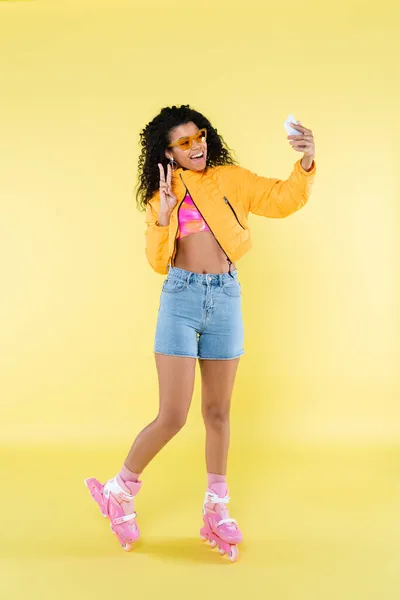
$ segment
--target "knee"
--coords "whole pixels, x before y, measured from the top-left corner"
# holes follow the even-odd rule
[[[187,417],[187,413],[180,411],[169,411],[171,412],[160,413],[157,418],[158,423],[161,428],[166,432],[167,437],[172,437],[178,433],[182,429],[186,423]]]
[[[229,410],[225,409],[213,404],[210,404],[203,407],[202,412],[205,425],[210,427],[214,429],[220,430],[226,428],[229,424]]]

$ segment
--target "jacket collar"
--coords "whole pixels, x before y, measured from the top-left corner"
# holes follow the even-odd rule
[[[209,168],[206,167],[206,168],[201,171],[196,171],[188,169],[184,169],[180,167],[173,171],[173,177],[179,179],[180,181],[180,177],[182,174],[182,177],[186,180],[200,180],[207,172]]]

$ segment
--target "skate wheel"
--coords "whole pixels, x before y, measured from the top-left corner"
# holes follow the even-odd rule
[[[210,542],[210,546],[213,548],[215,548],[217,544],[218,543],[214,540],[211,540]]]
[[[222,549],[224,548],[219,548],[219,552],[221,556],[222,554],[222,557],[225,553],[225,550]]]
[[[113,534],[116,535],[116,533],[113,529],[111,522],[110,525],[110,529]]]
[[[132,544],[126,543],[122,546],[123,548],[123,550],[129,552],[132,548]]]
[[[206,541],[208,539],[207,536],[203,535],[200,535],[200,537],[202,541]]]
[[[230,561],[233,562],[237,561],[237,560],[239,556],[239,552],[237,546],[232,546],[228,555]]]

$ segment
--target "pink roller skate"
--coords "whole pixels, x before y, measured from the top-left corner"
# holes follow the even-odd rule
[[[226,506],[230,500],[225,483],[214,483],[208,489],[205,495],[202,512],[204,525],[200,530],[200,536],[204,541],[208,539],[212,548],[218,546],[221,555],[227,554],[228,557],[233,563],[238,559],[239,553],[237,546],[242,540],[242,535],[237,525],[236,520],[229,517]]]
[[[133,502],[134,498],[141,488],[142,482],[123,481],[118,474],[117,476],[109,480],[103,485],[99,481],[94,478],[89,478],[84,480],[85,485],[90,490],[91,495],[98,505],[103,516],[109,518],[111,531],[116,535],[122,547],[126,551],[130,551],[134,542],[138,540],[139,536],[139,528],[136,522],[137,513],[133,509],[134,507]]]

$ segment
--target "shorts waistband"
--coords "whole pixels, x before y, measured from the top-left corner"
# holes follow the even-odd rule
[[[221,286],[228,282],[232,280],[232,278],[238,280],[238,272],[236,267],[230,274],[228,272],[219,274],[213,274],[209,273],[205,274],[197,273],[188,271],[177,267],[169,266],[168,275],[172,277],[184,280],[188,283],[193,282],[202,283],[210,285],[214,285]]]

